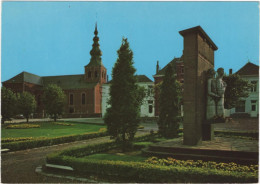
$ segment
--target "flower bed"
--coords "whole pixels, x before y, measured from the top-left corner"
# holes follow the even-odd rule
[[[182,160],[178,160],[170,157],[166,159],[160,159],[156,157],[150,157],[144,162],[157,165],[174,166],[194,167],[199,168],[212,169],[216,169],[226,171],[232,171],[245,172],[249,172],[258,173],[258,165],[249,165],[251,166],[240,165],[233,162],[227,163],[219,163],[210,161],[206,162],[205,162],[201,160],[196,161],[190,160],[185,160],[187,161]]]
[[[193,163],[186,163],[186,165],[172,165],[174,164],[167,165],[144,162],[102,160],[92,159],[86,156],[97,153],[101,153],[119,146],[114,142],[106,142],[106,143],[90,145],[77,148],[73,148],[59,152],[49,154],[46,159],[47,163],[52,164],[64,165],[72,167],[76,173],[85,176],[91,174],[97,177],[117,178],[117,182],[174,182],[178,183],[195,182],[242,182],[242,183],[249,182],[258,182],[258,172],[253,172],[234,170],[226,170],[208,167],[187,167],[187,164],[193,165]],[[139,137],[138,140],[145,141],[150,140],[151,136]]]
[[[21,129],[36,128],[40,128],[40,125],[30,124],[16,124],[14,125],[9,125],[5,128],[8,129]]]
[[[105,136],[108,134],[105,132],[95,132],[91,133],[88,133],[76,135],[63,136],[59,137],[48,138],[44,137],[29,138],[29,140],[25,139],[25,140],[16,141],[14,138],[12,143],[12,139],[9,139],[9,141],[4,142],[3,141],[1,145],[2,149],[9,149],[12,151],[23,150],[38,147],[55,145],[56,144],[66,143],[71,142],[83,140],[100,137]]]
[[[53,124],[57,125],[70,126],[74,126],[74,124],[67,123],[63,123],[53,122]]]

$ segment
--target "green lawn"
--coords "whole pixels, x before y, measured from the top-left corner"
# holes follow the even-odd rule
[[[84,158],[86,158],[100,160],[106,160],[121,161],[125,161],[130,162],[128,161],[137,162],[142,162],[146,160],[148,158],[144,157],[140,156],[142,155],[121,155],[109,154],[104,153],[100,154],[96,154],[90,155]]]
[[[5,127],[2,127],[1,133],[1,137],[4,138],[28,137],[56,137],[68,135],[73,135],[86,133],[93,132],[98,132],[100,128],[105,128],[105,126],[101,125],[93,125],[80,123],[64,122],[57,122],[60,123],[64,123],[75,124],[72,126],[57,125],[50,122],[41,122],[39,123],[29,123],[31,124],[35,124],[40,125],[40,128],[17,129],[5,129]]]

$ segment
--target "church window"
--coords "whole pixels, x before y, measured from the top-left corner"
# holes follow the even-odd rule
[[[84,92],[82,95],[82,105],[85,105],[86,101],[86,94]]]
[[[149,113],[152,113],[153,111],[153,105],[149,105]]]
[[[257,81],[251,81],[252,87],[251,88],[251,92],[256,92],[257,90]]]
[[[98,74],[96,70],[95,72],[95,78],[99,77],[98,76]]]
[[[88,74],[88,78],[91,78],[91,71],[89,71]]]
[[[41,96],[39,94],[37,100],[37,105],[40,106],[41,104]]]
[[[70,99],[69,97],[70,103],[70,105],[73,105],[73,94],[70,94]]]

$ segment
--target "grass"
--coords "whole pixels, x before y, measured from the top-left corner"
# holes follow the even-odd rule
[[[120,154],[120,155],[104,153],[99,153],[101,154],[96,154],[90,155],[84,158],[86,158],[98,160],[106,160],[119,161],[136,162],[144,162],[147,158],[148,157],[143,157],[140,155],[139,154],[135,155]]]
[[[75,123],[69,122],[69,124],[73,124],[73,126],[67,126],[56,124],[52,122],[41,122],[37,123],[30,123],[36,125],[40,125],[40,128],[32,129],[34,128],[22,129],[5,129],[5,127],[2,127],[1,133],[1,137],[3,138],[7,138],[28,137],[49,137],[49,138],[62,136],[69,135],[73,135],[86,133],[93,132],[98,132],[100,128],[104,128],[106,126],[100,125],[93,125],[81,123]],[[60,123],[64,123],[68,124],[68,122],[57,122]]]

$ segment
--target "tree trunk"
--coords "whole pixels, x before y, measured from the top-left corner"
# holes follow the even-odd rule
[[[55,113],[54,118],[54,122],[56,122],[57,116]]]
[[[29,122],[29,117],[26,117],[27,123]]]

